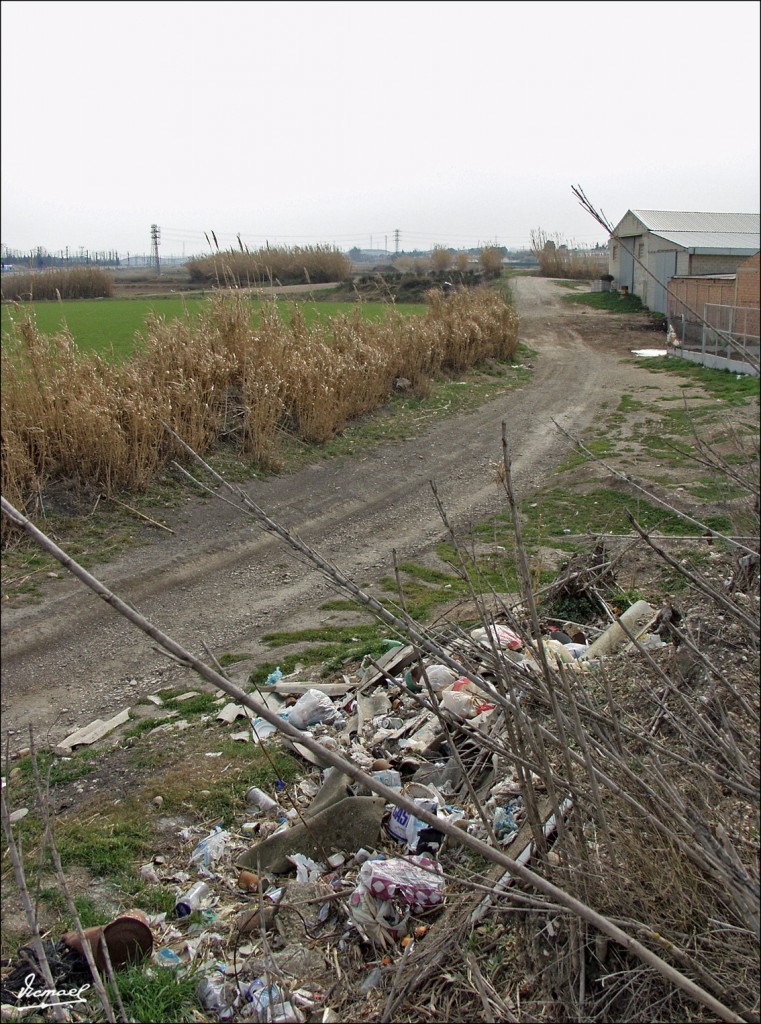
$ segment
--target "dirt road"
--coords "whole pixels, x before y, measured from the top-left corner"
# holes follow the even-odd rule
[[[550,281],[529,277],[514,279],[514,289],[521,322],[521,339],[538,352],[532,382],[473,412],[440,422],[412,441],[383,444],[349,461],[323,461],[293,475],[250,482],[248,493],[272,516],[365,586],[393,569],[392,550],[401,558],[422,557],[443,535],[428,482],[434,479],[451,521],[459,528],[502,507],[505,500],[493,480],[493,466],[501,457],[501,421],[507,422],[518,493],[525,496],[547,479],[569,446],[552,426],[552,419],[578,434],[604,403],[652,378],[647,372],[624,362],[633,348],[652,345],[657,336],[636,330],[607,313],[569,307],[561,301],[564,291]],[[263,632],[317,625],[325,614],[317,608],[331,593],[318,573],[299,564],[279,540],[263,532],[222,501],[191,499],[169,524],[176,530],[92,572],[190,651],[203,656],[204,641],[217,654],[228,651],[262,652],[257,639]],[[114,714],[145,693],[187,675],[154,649],[151,642],[73,578],[48,586],[42,604],[5,610],[2,620],[2,699],[4,730],[12,730],[11,746],[25,745],[28,721],[55,742],[81,724]]]

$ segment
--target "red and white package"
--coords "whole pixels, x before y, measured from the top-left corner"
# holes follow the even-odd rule
[[[522,649],[524,645],[522,640],[514,631],[503,625],[496,624],[488,627],[482,627],[472,631],[471,636],[485,647],[490,647],[492,642],[504,649],[516,651]]]
[[[414,913],[423,913],[444,904],[444,881],[440,865],[435,860],[423,854],[406,858],[397,858],[381,861],[367,861],[362,865],[359,875],[359,883],[361,887],[381,901],[390,900],[408,905]]]

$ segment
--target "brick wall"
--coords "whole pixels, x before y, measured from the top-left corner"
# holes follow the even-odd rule
[[[742,263],[737,269],[735,297],[734,303],[738,308],[735,316],[736,330],[757,337],[761,334],[761,318],[759,307],[761,302],[760,291],[761,269],[761,251]]]
[[[737,269],[735,298],[733,303],[737,306],[750,307],[757,307],[761,304],[760,299],[761,252],[758,252],[740,265]]]
[[[714,303],[724,305],[735,305],[735,280],[709,277],[686,277],[682,278],[672,278],[668,285],[674,296],[668,296],[668,313],[670,317],[683,314],[689,319],[693,316],[688,312],[687,306],[703,316],[705,303]]]

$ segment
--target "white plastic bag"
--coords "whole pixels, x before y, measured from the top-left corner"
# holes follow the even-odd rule
[[[451,669],[444,665],[438,664],[434,664],[426,667],[426,674],[432,689],[436,692],[440,691],[452,686],[458,677],[456,673]]]
[[[210,834],[198,843],[192,853],[190,859],[191,864],[199,868],[209,869],[221,858],[231,837],[229,832],[224,830],[217,826]]]
[[[478,628],[471,632],[471,637],[488,650],[493,644],[506,650],[519,650],[523,648],[523,641],[514,631],[503,625],[494,625]]]
[[[316,689],[310,689],[305,692],[292,707],[288,719],[289,723],[298,729],[305,730],[311,725],[324,722],[329,724],[342,719],[340,713],[327,695]]]

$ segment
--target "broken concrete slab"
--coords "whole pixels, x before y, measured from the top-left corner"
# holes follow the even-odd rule
[[[303,813],[304,818],[312,818],[318,813],[350,796],[349,788],[353,782],[350,777],[332,767],[328,772],[322,786],[308,807]]]
[[[417,660],[417,655],[414,647],[410,645],[393,648],[376,660],[377,668],[373,665],[368,667],[361,678],[360,685],[362,689],[382,680],[385,674],[393,676]]]
[[[238,857],[236,862],[237,866],[284,874],[292,871],[293,865],[288,859],[289,855],[299,853],[324,862],[332,853],[376,846],[386,802],[380,797],[347,797],[315,814],[307,823],[299,823],[266,839]]]
[[[239,717],[248,717],[247,712],[241,705],[235,702],[230,702],[225,705],[216,716],[216,721],[223,721],[229,724],[233,722]]]
[[[54,753],[65,756],[78,746],[90,745],[96,742],[129,720],[130,707],[107,720],[98,719],[71,734],[54,748]]]
[[[315,766],[323,768],[331,767],[326,758],[321,758],[310,749],[303,744],[297,741],[293,741],[281,734],[280,741],[284,748],[294,751],[305,760]]]

